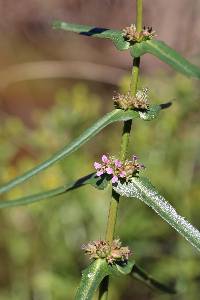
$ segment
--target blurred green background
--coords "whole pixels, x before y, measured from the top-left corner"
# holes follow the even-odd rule
[[[110,41],[104,41],[53,31],[50,25],[53,19],[63,19],[70,22],[121,29],[134,22],[135,2],[131,0],[117,1],[47,0],[42,2],[34,0],[26,1],[0,0],[0,184],[4,183],[46,159],[60,148],[69,143],[93,123],[113,108],[112,97],[115,90],[127,91],[129,87],[129,76],[132,62],[128,52],[117,52]],[[110,198],[110,188],[104,191],[98,191],[88,185],[65,195],[28,206],[0,210],[0,300],[73,300],[82,271],[89,262],[81,250],[81,245],[90,240],[104,238]],[[196,227],[200,229],[200,138],[199,109],[200,93],[198,81],[192,80],[176,74],[157,60],[146,54],[142,62],[142,76],[139,87],[149,87],[151,103],[160,103],[172,100],[173,104],[170,108],[161,112],[159,118],[150,122],[134,121],[129,154],[137,154],[146,167],[145,174],[172,205]],[[124,245],[129,245],[133,252],[133,259],[157,279],[166,283],[176,285],[179,294],[170,296],[151,290],[138,281],[127,278],[116,278],[111,280],[110,300],[199,300],[200,288],[200,264],[199,253],[140,201],[122,198],[120,204],[117,232]],[[122,124],[116,123],[107,127],[93,139],[72,155],[1,197],[2,200],[11,199],[49,189],[68,183],[93,171],[93,162],[99,159],[103,153],[118,154]],[[200,39],[199,16],[200,2],[196,0],[186,1],[181,0],[171,1],[144,1],[144,25],[152,25],[159,37],[176,49],[181,51],[191,61],[199,65],[199,43]]]

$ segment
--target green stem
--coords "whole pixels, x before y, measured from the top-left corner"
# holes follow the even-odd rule
[[[117,194],[112,188],[112,196],[110,204],[108,219],[106,233],[106,241],[112,243],[113,239],[114,239],[115,227],[116,223],[117,215],[119,200],[119,194]]]
[[[132,125],[132,120],[129,120],[124,122],[122,137],[121,144],[120,159],[124,162],[126,158],[127,154],[128,147],[129,143],[130,134]],[[138,81],[139,77],[139,73],[140,57],[136,58],[134,58],[133,63],[132,74],[131,78],[130,91],[131,95],[135,96],[135,95],[137,91]]]
[[[120,196],[112,189],[112,196],[110,204],[106,232],[106,241],[111,242],[113,241],[115,234],[115,228],[117,217],[117,213],[119,204],[119,200]],[[120,151],[120,160],[125,161],[127,154],[132,123],[132,119],[124,122],[121,142]],[[132,95],[136,95],[139,76],[139,72],[140,58],[134,58],[133,63],[132,74],[131,78],[130,91]],[[108,296],[109,276],[106,276],[100,285],[99,290],[99,300],[107,300]],[[137,31],[142,31],[142,0],[137,0],[137,8],[136,25]]]
[[[136,57],[138,58],[134,58],[133,63],[132,73],[130,87],[130,91],[131,95],[135,95],[137,91],[138,82],[139,74],[140,58],[141,57]]]
[[[142,30],[142,26],[143,10],[143,0],[137,0],[136,11],[136,26],[137,32],[140,32]]]

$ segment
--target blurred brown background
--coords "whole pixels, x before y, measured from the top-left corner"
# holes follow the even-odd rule
[[[0,104],[3,111],[20,115],[30,123],[30,111],[36,105],[47,106],[53,99],[54,89],[58,86],[67,84],[64,79],[81,79],[116,85],[121,77],[125,72],[130,70],[131,59],[127,52],[117,52],[111,42],[88,38],[64,32],[56,32],[51,29],[51,21],[57,19],[65,20],[69,22],[121,29],[135,21],[135,1],[108,0],[104,1],[57,1],[49,0],[43,1],[25,0],[15,1],[0,1],[0,75],[1,79],[0,84],[1,99]],[[152,26],[156,31],[159,39],[163,39],[171,46],[180,51],[194,62],[198,63],[197,58],[199,53],[200,31],[199,13],[200,9],[200,1],[196,0],[189,1],[184,0],[168,1],[160,0],[146,1],[144,3],[144,24]],[[148,74],[155,72],[157,68],[164,68],[163,64],[148,55],[143,58],[142,69]],[[36,80],[41,78],[45,79],[54,78],[51,80]],[[29,83],[28,79],[35,80]],[[42,93],[37,91],[42,89]]]

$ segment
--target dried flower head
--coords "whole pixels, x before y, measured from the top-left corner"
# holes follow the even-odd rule
[[[113,156],[109,156],[103,155],[102,157],[102,161],[101,163],[97,162],[93,163],[96,170],[96,175],[99,176],[106,175],[108,179],[110,179],[113,184],[114,184],[120,181],[127,181],[125,182],[131,181],[132,176],[137,176],[140,170],[145,168],[143,164],[138,163],[138,158],[134,155],[131,160],[126,160],[123,162]]]
[[[82,248],[89,257],[91,259],[95,259],[102,258],[106,259],[107,262],[112,265],[118,263],[127,263],[128,259],[131,254],[131,252],[128,247],[121,247],[121,243],[119,239],[117,239],[110,243],[108,242],[103,240],[99,240],[90,242],[86,245],[83,245]]]
[[[122,94],[118,93],[113,96],[114,104],[115,107],[118,108],[125,110],[131,109],[140,110],[147,110],[149,106],[148,91],[148,89],[146,88],[141,89],[143,90],[138,90],[135,96],[131,95],[131,93],[129,92],[125,94]]]
[[[145,110],[143,109],[148,109],[149,105],[148,92],[148,88],[143,88],[142,90],[138,90],[136,94],[136,100],[134,104],[134,105],[136,109],[140,109]]]
[[[135,24],[131,24],[131,25],[127,27],[122,30],[123,34],[123,35],[125,39],[126,40],[131,43],[140,42],[151,39],[155,36],[155,31],[153,31],[152,27],[146,27],[144,26],[142,30],[139,32],[137,32]]]

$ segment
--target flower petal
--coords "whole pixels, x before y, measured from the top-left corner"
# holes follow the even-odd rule
[[[114,183],[118,182],[118,177],[115,175],[113,176],[111,181],[113,182],[111,183]]]
[[[127,172],[123,171],[119,174],[121,176],[119,177],[123,177],[121,178],[126,177],[126,173]]]
[[[113,169],[111,167],[107,167],[109,168],[106,168],[106,173],[109,174],[113,174]]]
[[[100,171],[97,171],[96,175],[99,176],[100,176],[104,173],[101,169]]]
[[[119,168],[122,166],[122,162],[117,159],[114,161],[116,167]]]
[[[100,163],[96,162],[94,162],[94,168],[96,169],[100,169],[102,166]]]
[[[102,158],[102,162],[105,163],[109,163],[110,161],[106,155],[103,155]]]

